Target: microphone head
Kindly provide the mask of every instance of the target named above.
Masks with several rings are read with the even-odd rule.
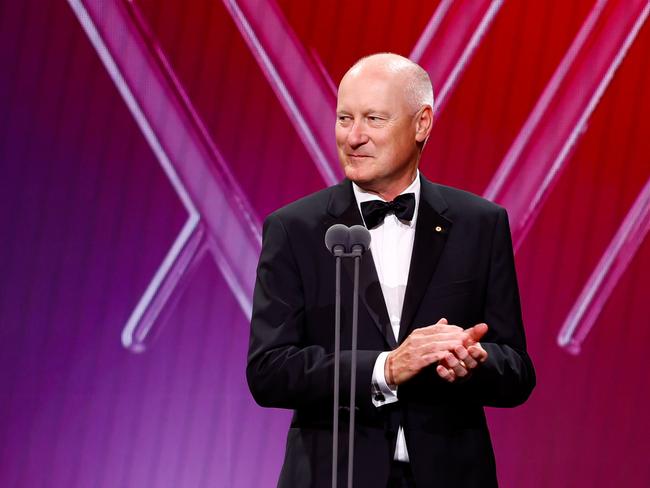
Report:
[[[348,248],[349,241],[350,229],[343,224],[334,224],[326,230],[325,239],[325,245],[330,252],[334,253],[335,249],[340,246],[341,251],[345,252]]]
[[[349,248],[354,250],[355,246],[361,246],[362,250],[361,251],[362,253],[369,249],[370,244],[371,240],[371,235],[367,228],[361,225],[355,225],[349,228]]]

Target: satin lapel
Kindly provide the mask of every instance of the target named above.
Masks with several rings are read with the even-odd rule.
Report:
[[[388,313],[371,252],[367,251],[361,258],[359,278],[359,295],[361,303],[365,306],[379,331],[385,339],[388,345],[392,348],[396,347],[396,341],[391,327]],[[328,211],[333,218],[326,223],[326,228],[338,222],[348,226],[364,224],[355,199],[350,181],[345,180],[333,188]],[[354,276],[354,263],[352,259],[343,259],[342,266],[352,283]]]
[[[447,236],[451,230],[452,222],[441,215],[447,207],[444,200],[435,186],[422,176],[421,194],[416,225],[415,238],[400,325],[399,344],[411,333],[412,322],[432,277],[447,240]]]

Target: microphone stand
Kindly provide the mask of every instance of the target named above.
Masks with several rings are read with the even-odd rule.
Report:
[[[351,372],[350,395],[349,443],[348,452],[348,488],[352,488],[353,484],[354,440],[355,421],[356,385],[357,349],[358,321],[358,302],[359,280],[359,273],[361,254],[364,249],[360,246],[354,246],[352,254],[354,259],[353,304],[351,351]]]
[[[335,258],[336,273],[335,282],[335,338],[334,361],[334,393],[333,418],[332,477],[332,488],[337,488],[338,456],[338,435],[339,413],[339,396],[340,374],[340,323],[341,313],[340,308],[341,294],[340,290],[341,278],[341,258],[344,253],[342,249],[338,246],[333,251]]]
[[[334,250],[336,270],[335,299],[335,324],[334,371],[334,400],[333,423],[333,437],[332,488],[337,488],[339,406],[340,366],[340,320],[341,316],[340,307],[340,278],[341,258],[354,258],[353,300],[352,321],[351,354],[350,406],[348,448],[348,460],[347,483],[348,488],[353,488],[354,444],[356,397],[357,341],[358,337],[358,303],[360,259],[364,250],[362,246],[353,246],[352,253],[345,253],[339,249]]]
[[[354,444],[356,397],[357,342],[358,334],[358,306],[359,284],[360,260],[362,255],[368,247],[370,242],[370,234],[363,226],[356,226],[349,229],[337,223],[334,227],[339,226],[345,228],[334,229],[350,235],[348,231],[352,230],[353,239],[350,253],[345,252],[344,246],[334,239],[342,237],[340,233],[335,237],[332,232],[332,242],[326,234],[326,244],[335,257],[335,333],[334,356],[333,429],[332,464],[332,488],[337,488],[338,469],[338,443],[339,411],[340,397],[339,393],[340,381],[340,346],[341,300],[341,258],[354,258],[353,307],[351,349],[350,413],[349,422],[347,487],[352,488],[353,484]]]

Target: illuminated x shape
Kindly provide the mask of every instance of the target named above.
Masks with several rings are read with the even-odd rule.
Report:
[[[128,320],[121,337],[124,346],[135,352],[143,351],[153,328],[164,310],[169,309],[186,283],[204,251],[209,250],[241,307],[245,311],[251,311],[250,299],[255,271],[255,259],[261,248],[260,225],[242,192],[234,180],[223,157],[214,145],[180,85],[163,57],[154,55],[143,38],[142,26],[130,4],[113,1],[93,0],[68,0],[107,70],[187,211],[189,217]]]
[[[89,0],[68,0],[188,212],[188,219],[123,330],[123,344],[135,352],[144,350],[147,338],[161,314],[180,294],[201,254],[209,250],[245,314],[250,315],[254,268],[260,248],[259,222],[154,39],[149,36],[136,8],[129,2]],[[565,164],[566,158],[648,14],[648,1],[614,2],[599,0],[596,4],[485,193],[508,207],[512,216],[515,247],[519,247]],[[331,138],[335,104],[335,87],[316,55],[307,54],[274,1],[266,0],[223,0],[327,185],[341,178]],[[501,5],[501,0],[442,0],[410,56],[429,71],[437,94],[435,110],[437,115],[454,88],[456,82]],[[613,287],[611,279],[600,289],[602,268],[613,269],[614,284],[648,232],[648,188],[647,184],[591,279],[562,330],[560,345],[570,344],[574,352],[591,325],[574,337],[576,318],[587,313],[594,321]],[[592,60],[600,59],[594,70]],[[218,217],[210,210],[219,208]]]

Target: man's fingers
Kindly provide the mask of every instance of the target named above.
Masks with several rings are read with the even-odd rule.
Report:
[[[421,366],[422,368],[434,363],[439,362],[447,366],[447,364],[445,361],[446,356],[450,354],[448,349],[442,349],[440,350],[436,350],[422,355],[421,358],[422,363]]]
[[[462,346],[462,339],[452,339],[428,342],[423,344],[418,347],[418,352],[422,355],[428,355],[434,353],[440,353],[440,357],[437,360],[441,359],[448,351],[453,351],[457,347]]]
[[[451,353],[447,353],[444,358],[444,366],[450,369],[454,372],[456,377],[461,377],[459,378],[465,377],[468,373],[468,371],[464,364],[460,361],[458,359],[455,355]]]
[[[453,371],[449,369],[442,365],[438,365],[436,369],[436,371],[441,378],[451,383],[452,382],[456,379],[456,377]]]
[[[488,355],[486,351],[482,348],[480,344],[471,345],[467,350],[470,356],[479,363],[484,363],[487,359]]]
[[[474,369],[479,363],[471,356],[466,348],[461,346],[459,346],[454,349],[454,353],[457,358],[464,363],[468,370]]]

